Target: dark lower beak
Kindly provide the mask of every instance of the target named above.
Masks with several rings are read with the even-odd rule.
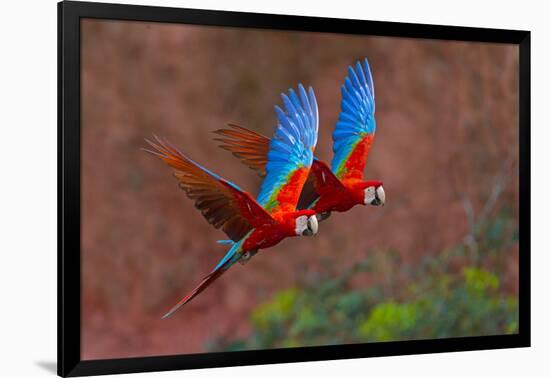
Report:
[[[371,202],[371,205],[376,206],[383,205],[382,201],[377,197]]]

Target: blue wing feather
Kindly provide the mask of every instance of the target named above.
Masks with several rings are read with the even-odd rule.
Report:
[[[266,174],[257,199],[260,204],[265,207],[273,203],[280,188],[285,184],[292,173],[302,167],[310,168],[313,160],[313,151],[317,142],[318,122],[318,106],[312,87],[306,92],[305,88],[300,84],[298,88],[298,94],[290,88],[288,95],[281,94],[284,110],[277,106],[275,108],[278,123],[274,135],[271,140],[267,157]]]
[[[359,141],[363,139],[366,134],[375,134],[376,124],[374,116],[375,110],[375,103],[374,88],[371,71],[367,59],[363,63],[357,62],[354,69],[351,65],[348,69],[348,75],[345,79],[342,89],[341,111],[333,135],[333,150],[334,154],[331,166],[332,171],[337,175],[341,172],[346,161]]]

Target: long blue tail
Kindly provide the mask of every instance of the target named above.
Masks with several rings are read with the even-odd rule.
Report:
[[[170,316],[182,306],[189,302],[218,278],[231,266],[240,259],[242,251],[241,246],[243,241],[242,240],[237,243],[235,243],[224,257],[210,273],[188,294],[167,313],[161,318],[164,319]]]

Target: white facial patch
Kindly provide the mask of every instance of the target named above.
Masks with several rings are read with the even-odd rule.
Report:
[[[376,197],[375,187],[371,186],[372,187],[367,187],[364,191],[364,204],[367,205],[371,204],[375,199]]]
[[[308,217],[304,215],[297,218],[296,219],[296,224],[295,229],[296,235],[301,236],[306,229],[307,231],[308,225]]]

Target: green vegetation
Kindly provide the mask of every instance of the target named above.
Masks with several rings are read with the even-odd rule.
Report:
[[[504,211],[497,218],[477,231],[475,252],[470,246],[459,245],[433,256],[428,256],[413,267],[401,263],[397,253],[390,251],[371,251],[365,259],[352,266],[345,274],[332,278],[322,277],[299,288],[291,288],[277,293],[268,301],[257,306],[250,315],[252,334],[246,340],[214,340],[209,343],[209,350],[235,350],[398,340],[453,337],[513,333],[517,332],[517,298],[503,289],[500,278],[504,276],[505,262],[517,239],[516,222]],[[375,284],[366,284],[370,279]]]

